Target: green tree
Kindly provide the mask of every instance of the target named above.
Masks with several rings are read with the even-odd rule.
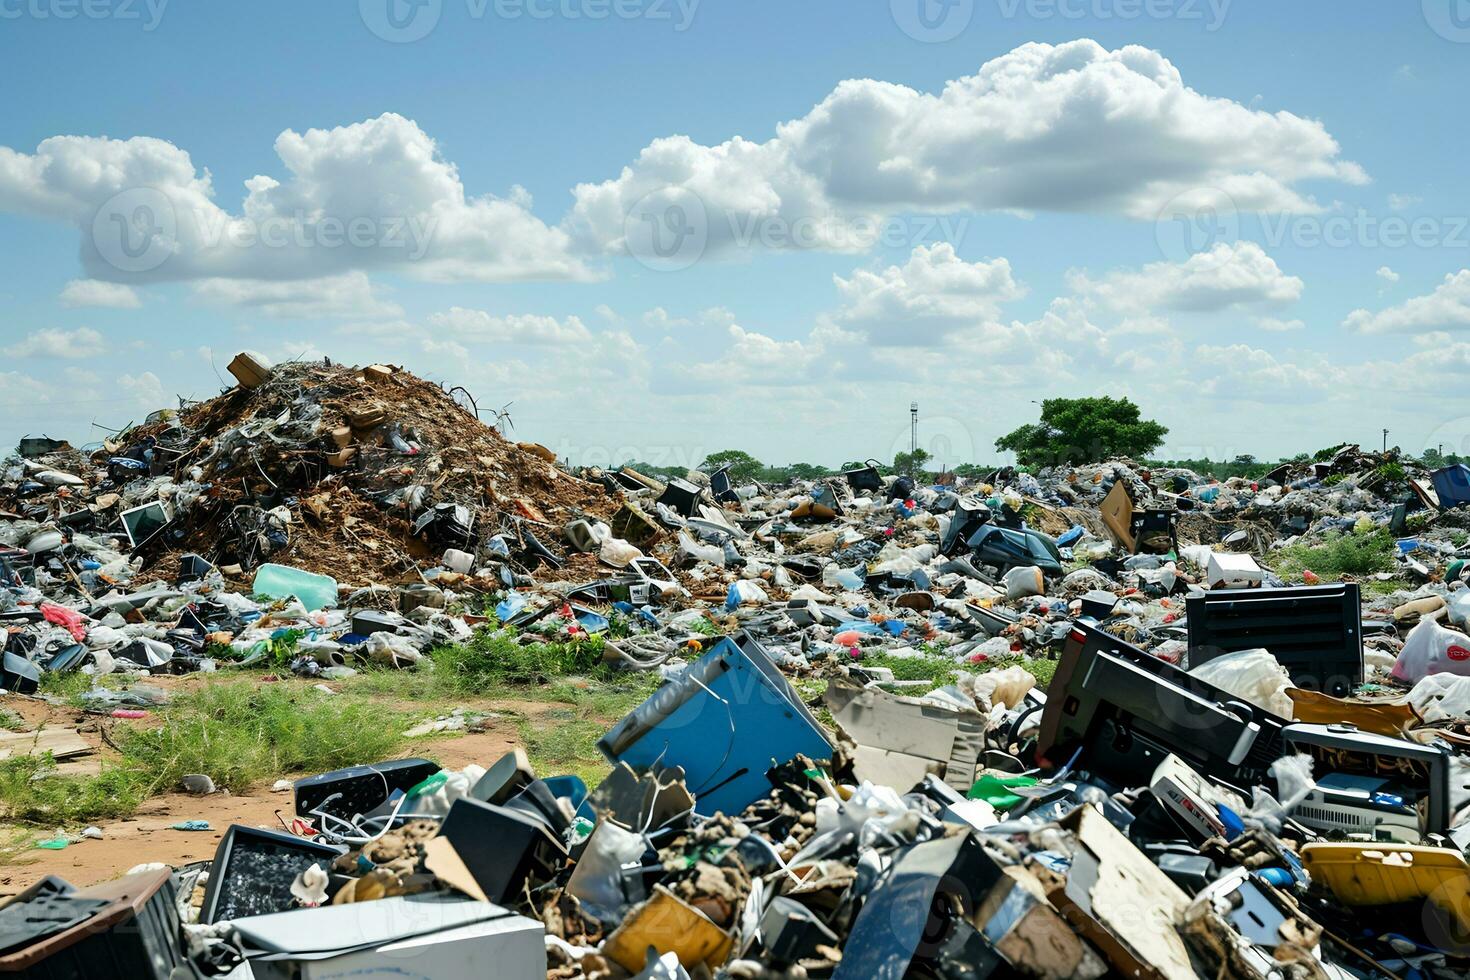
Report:
[[[894,457],[893,468],[894,472],[909,475],[918,475],[922,473],[925,465],[932,457],[928,451],[921,447],[916,449],[912,453],[906,452],[900,452]]]
[[[784,468],[790,479],[799,480],[814,480],[822,478],[828,475],[827,467],[806,463],[794,463]]]
[[[709,454],[700,467],[705,470],[714,471],[730,463],[729,475],[733,483],[745,483],[756,479],[765,465],[746,452],[732,449]]]
[[[996,449],[1015,453],[1020,464],[1029,467],[1097,462],[1118,455],[1143,457],[1158,447],[1169,429],[1155,421],[1141,419],[1139,407],[1129,400],[1103,396],[1071,399],[1056,398],[1043,401],[1040,422],[1022,426],[997,440]]]

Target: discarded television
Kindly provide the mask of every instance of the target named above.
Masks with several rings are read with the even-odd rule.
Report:
[[[168,508],[162,501],[155,501],[124,511],[120,516],[126,534],[132,547],[137,548],[168,524],[171,518]]]
[[[1288,722],[1100,630],[1093,621],[1079,620],[1073,624],[1048,691],[1036,750],[1038,763],[1054,769],[1078,757],[1075,766],[1121,787],[1146,786],[1161,762],[1172,752],[1200,773],[1249,794],[1249,788],[1266,780],[1268,767],[1282,755],[1282,729]]]
[[[766,771],[801,754],[816,759],[830,758],[831,748],[814,717],[760,644],[743,632],[733,640],[726,637],[612,728],[597,745],[611,763],[624,762],[636,770],[678,766],[685,770],[688,790],[695,795],[696,811],[702,815],[737,814],[770,791]]]
[[[1195,666],[1232,652],[1265,647],[1288,672],[1297,687],[1343,697],[1362,683],[1364,671],[1360,597],[1358,584],[1346,583],[1292,588],[1243,591],[1213,591],[1186,598],[1190,666]]]

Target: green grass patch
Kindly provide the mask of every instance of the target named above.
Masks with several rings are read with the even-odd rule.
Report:
[[[442,689],[463,694],[478,694],[488,686],[499,684],[544,684],[568,675],[589,675],[610,676],[610,671],[603,664],[604,642],[599,636],[576,642],[524,642],[511,630],[481,631],[466,643],[442,647],[433,651],[434,670]]]
[[[48,694],[76,704],[81,695],[90,690],[94,683],[93,678],[79,672],[47,672],[42,674],[38,691],[43,694]]]
[[[609,765],[596,747],[596,742],[619,720],[648,697],[658,686],[657,674],[625,675],[612,684],[597,683],[585,686],[562,683],[545,689],[545,696],[567,705],[519,723],[519,737],[537,773],[543,776],[570,774],[580,776],[590,786],[595,786],[607,775]]]
[[[126,763],[143,771],[149,794],[169,790],[188,773],[206,773],[221,787],[237,793],[264,779],[286,773],[321,772],[390,757],[402,742],[400,732],[406,716],[354,697],[328,695],[311,687],[302,688],[292,684],[225,683],[212,685],[179,698],[172,706],[161,710],[165,723],[158,728],[123,728],[117,741]]]
[[[1326,581],[1340,581],[1345,575],[1359,580],[1379,573],[1396,571],[1394,539],[1385,528],[1364,534],[1352,532],[1330,536],[1318,545],[1299,543],[1268,554],[1266,560],[1284,578],[1300,577],[1308,568]]]
[[[28,727],[21,716],[7,709],[0,708],[0,729],[16,732],[26,731]]]
[[[131,814],[147,795],[145,774],[126,767],[108,766],[97,776],[61,776],[56,773],[54,761],[48,753],[42,756],[26,756],[0,762],[0,807],[6,820],[40,824],[52,828],[64,824],[85,823]]]
[[[217,683],[177,697],[171,705],[156,710],[163,723],[155,728],[118,724],[111,735],[121,757],[107,763],[99,777],[58,776],[49,757],[28,757],[0,762],[0,818],[55,826],[130,815],[145,798],[173,790],[185,774],[207,773],[219,787],[238,793],[265,779],[293,773],[316,773],[393,756],[405,742],[400,734],[407,716],[363,699],[328,695],[313,688],[284,683],[263,685],[234,681]]]
[[[939,688],[954,683],[959,672],[982,673],[1014,666],[1021,666],[1036,677],[1040,688],[1048,686],[1056,669],[1056,661],[1040,659],[1025,659],[1018,656],[1008,657],[995,657],[977,664],[962,663],[957,664],[947,657],[926,655],[903,657],[880,653],[866,655],[863,660],[854,662],[856,666],[885,667],[893,671],[895,680],[903,681],[924,680]]]
[[[481,632],[465,643],[436,647],[418,668],[406,671],[369,667],[343,682],[343,690],[370,696],[454,705],[465,699],[565,700],[576,703],[582,696],[565,682],[570,676],[594,680],[593,689],[610,683],[616,690],[631,674],[603,664],[604,641],[598,637],[575,642],[527,640],[511,629]]]
[[[895,679],[899,681],[910,681],[921,680],[931,682],[936,688],[954,683],[958,670],[965,669],[973,671],[975,667],[956,664],[951,658],[925,655],[909,656],[896,656],[885,653],[868,653],[859,661],[852,661],[853,666],[886,668],[892,671]]]

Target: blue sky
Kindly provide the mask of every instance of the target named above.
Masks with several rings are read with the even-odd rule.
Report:
[[[1035,414],[1034,400],[1059,394],[1128,394],[1172,429],[1166,452],[1276,456],[1346,440],[1470,448],[1464,368],[1470,367],[1470,204],[1462,189],[1470,4],[1227,0],[803,0],[438,0],[229,5],[107,0],[0,0],[0,76],[8,99],[0,124],[0,445],[33,431],[85,441],[183,397],[209,397],[235,350],[394,362],[511,408],[517,431],[579,461],[695,462],[732,445],[772,461],[839,462],[906,449],[908,402],[919,400],[924,441],[947,461],[994,460],[993,439]],[[142,257],[115,254],[115,218],[170,213]],[[333,246],[331,227],[366,221],[363,242]],[[678,255],[654,255],[648,235],[683,235]]]

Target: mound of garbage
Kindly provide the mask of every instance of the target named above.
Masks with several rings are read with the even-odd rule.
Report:
[[[193,552],[217,566],[237,566],[247,571],[266,560],[329,573],[343,582],[363,583],[401,579],[452,544],[509,533],[530,522],[543,527],[583,513],[611,513],[600,487],[581,481],[555,465],[554,454],[536,444],[511,442],[478,418],[470,400],[390,366],[353,368],[326,362],[285,364],[269,369],[244,354],[234,363],[242,382],[214,399],[163,412],[109,440],[86,457],[67,446],[22,461],[9,491],[22,530],[52,522],[70,532],[114,540],[146,574]]]
[[[286,829],[232,826],[211,862],[151,868],[84,890],[50,877],[4,907],[0,969],[81,975],[285,977],[376,975],[537,978],[986,977],[1463,978],[1470,961],[1470,471],[1342,445],[1254,478],[1217,479],[1125,459],[930,483],[870,467],[778,488],[733,482],[727,469],[660,481],[630,469],[569,472],[540,448],[508,442],[447,392],[393,368],[295,364],[268,369],[246,360],[238,389],[132,429],[95,453],[28,439],[6,471],[0,520],[0,619],[8,628],[1,688],[32,696],[46,671],[135,676],[270,663],[299,676],[341,678],[369,663],[413,670],[433,645],[493,633],[512,643],[600,641],[615,668],[658,673],[660,687],[599,740],[607,775],[591,787],[576,775],[534,772],[523,752],[447,770],[427,758],[382,760],[298,779]],[[98,687],[82,699],[103,714],[152,695],[142,684]]]

